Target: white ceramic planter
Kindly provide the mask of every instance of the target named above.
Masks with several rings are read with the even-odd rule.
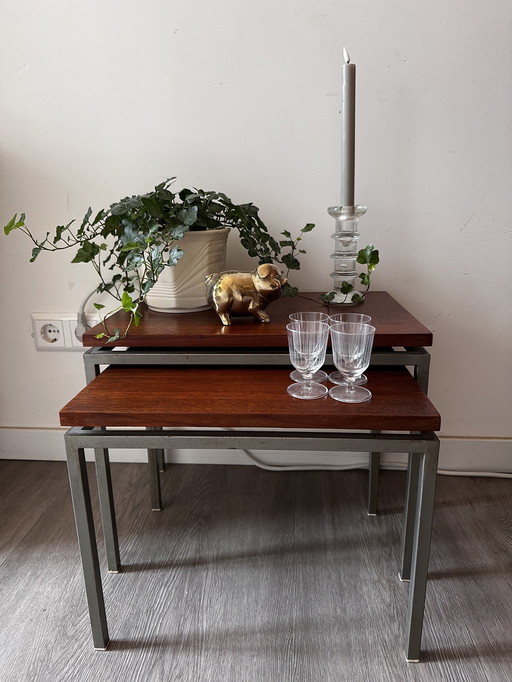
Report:
[[[184,254],[176,266],[166,267],[153,287],[146,296],[146,303],[150,309],[159,312],[173,313],[192,312],[210,308],[206,300],[205,276],[225,269],[227,239],[231,228],[227,228],[219,230],[193,231],[187,232],[178,245],[183,249]]]

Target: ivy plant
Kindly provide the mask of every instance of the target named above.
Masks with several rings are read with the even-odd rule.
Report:
[[[371,243],[364,248],[358,251],[356,263],[366,266],[366,270],[358,274],[362,286],[364,287],[364,291],[357,291],[353,285],[347,281],[342,281],[339,291],[332,291],[320,297],[324,302],[329,303],[340,293],[346,297],[342,301],[336,301],[343,304],[347,302],[358,303],[363,303],[371,285],[371,276],[379,262],[379,252]]]
[[[299,256],[306,252],[301,247],[302,236],[314,228],[313,224],[307,223],[294,238],[288,230],[282,231],[277,239],[271,234],[259,215],[259,209],[252,203],[236,204],[224,193],[185,188],[178,192],[171,191],[175,178],[171,178],[159,184],[149,193],[127,197],[94,214],[90,207],[78,227],[74,220],[64,225],[59,225],[41,240],[36,238],[25,222],[25,214],[15,215],[3,229],[6,235],[16,230],[28,236],[34,245],[30,261],[34,262],[41,252],[53,252],[75,248],[73,263],[91,263],[100,279],[96,293],[111,295],[117,302],[116,306],[105,314],[103,304],[94,303],[102,319],[103,331],[97,336],[111,342],[124,337],[132,324],[138,325],[141,318],[141,304],[163,270],[178,263],[184,252],[179,243],[188,231],[203,230],[214,230],[230,227],[238,230],[240,241],[250,256],[256,258],[259,263],[273,262],[283,264],[287,277],[290,271],[300,270]],[[119,309],[129,313],[129,323],[124,331],[108,329],[107,318]],[[283,290],[283,296],[295,296],[299,290],[288,283]]]

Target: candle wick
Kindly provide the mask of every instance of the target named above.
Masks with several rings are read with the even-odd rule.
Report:
[[[343,55],[345,63],[348,64],[350,63],[350,57],[345,47],[343,47]]]

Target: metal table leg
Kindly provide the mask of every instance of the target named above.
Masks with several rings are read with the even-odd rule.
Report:
[[[399,572],[400,581],[410,581],[413,547],[414,529],[416,510],[418,483],[420,464],[420,459],[418,455],[410,453],[408,459],[406,493],[403,517],[403,526],[401,552],[401,560]]]
[[[159,450],[158,461],[159,471],[162,473],[166,471],[166,467],[165,450],[161,449],[163,450]]]
[[[106,548],[108,568],[109,572],[120,572],[120,558],[114,506],[108,449],[95,449],[95,466],[101,516]],[[83,357],[87,385],[100,374],[100,365],[94,361],[94,357],[90,351],[86,351]]]
[[[95,449],[95,464],[97,484],[102,522],[104,534],[107,558],[108,571],[115,573],[121,571],[121,566],[116,521],[108,449]]]
[[[418,458],[420,462],[417,480],[417,497],[413,539],[412,560],[409,589],[409,598],[406,621],[406,632],[405,649],[406,659],[411,662],[418,662],[420,657],[420,651],[428,570],[429,557],[435,493],[439,448],[439,442],[436,438]]]
[[[103,650],[107,647],[109,639],[98,557],[97,548],[85,459],[83,448],[76,447],[69,439],[65,437],[66,452],[71,493],[78,539],[82,562],[86,592],[91,624],[94,648]]]
[[[368,493],[368,506],[367,513],[369,516],[373,516],[377,515],[378,499],[378,488],[380,468],[380,452],[369,452],[369,470]],[[370,433],[377,435],[381,432],[377,430],[375,430]]]
[[[151,499],[152,511],[161,511],[162,507],[160,476],[160,465],[164,450],[162,449],[148,449],[149,477]],[[162,427],[153,427],[151,430],[161,431]]]

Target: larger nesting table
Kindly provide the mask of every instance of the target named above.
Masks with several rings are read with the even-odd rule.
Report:
[[[410,581],[405,630],[405,654],[408,661],[419,661],[439,444],[434,432],[440,428],[440,416],[408,371],[402,367],[374,369],[368,372],[372,401],[357,405],[343,405],[328,398],[312,401],[299,401],[288,396],[289,370],[276,367],[239,368],[118,366],[108,368],[87,385],[60,413],[61,424],[70,427],[65,436],[70,483],[84,574],[94,646],[99,649],[107,648],[109,638],[84,452],[85,448],[94,448],[109,571],[118,572],[121,567],[107,448],[144,448],[151,452],[167,448],[236,448],[317,450],[342,452],[406,452],[409,458],[400,568],[401,579]]]

